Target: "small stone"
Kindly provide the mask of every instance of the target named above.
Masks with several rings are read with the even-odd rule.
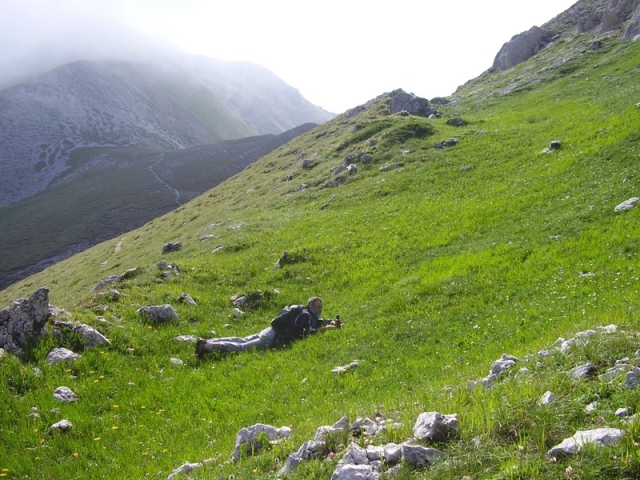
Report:
[[[539,403],[541,404],[539,405],[548,405],[552,403],[555,399],[555,394],[550,391],[547,391],[541,398]]]
[[[569,376],[576,378],[583,378],[594,374],[597,369],[596,365],[592,363],[589,363],[576,367],[569,371]]]
[[[182,243],[178,241],[174,241],[176,242],[169,242],[164,245],[162,249],[162,254],[174,252],[180,250],[182,247]]]
[[[72,428],[72,423],[68,420],[64,419],[50,426],[49,429],[51,431],[67,432],[71,430]]]
[[[45,361],[48,365],[52,365],[63,362],[69,362],[74,361],[80,358],[81,356],[65,348],[55,348],[48,354]]]
[[[584,410],[585,412],[585,413],[589,414],[594,413],[598,406],[598,402],[596,401],[594,401],[587,405]]]
[[[70,403],[74,402],[78,400],[78,396],[69,388],[65,386],[62,386],[55,389],[53,393],[54,398],[59,401],[65,403]]]

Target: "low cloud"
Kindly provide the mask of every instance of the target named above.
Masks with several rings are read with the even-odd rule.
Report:
[[[123,12],[117,2],[109,7],[109,2],[91,2],[22,0],[2,7],[3,14],[0,19],[0,89],[4,89],[27,80],[32,77],[44,73],[61,65],[80,60],[131,59],[147,58],[159,49],[168,47],[161,39],[148,37],[126,24],[123,18]],[[0,0],[0,3],[8,3],[12,0]]]

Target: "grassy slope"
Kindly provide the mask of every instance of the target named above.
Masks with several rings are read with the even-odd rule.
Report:
[[[527,85],[525,68],[543,72],[552,63],[553,47],[511,72],[488,74],[462,88],[458,105],[444,108],[445,116],[459,114],[470,123],[461,129],[445,125],[445,121],[397,118],[375,136],[379,145],[369,149],[366,137],[352,131],[357,122],[363,132],[384,115],[384,106],[350,119],[339,117],[284,146],[205,195],[135,231],[95,247],[1,292],[2,305],[47,283],[53,304],[71,309],[76,320],[98,326],[112,340],[111,348],[86,353],[73,365],[46,367],[42,362],[54,340],[48,340],[32,353],[29,365],[4,357],[0,388],[8,406],[0,411],[1,465],[13,476],[119,478],[167,475],[182,462],[216,458],[215,463],[191,474],[191,478],[271,478],[280,458],[293,451],[321,425],[334,423],[341,415],[373,417],[378,411],[403,424],[378,442],[409,439],[414,420],[422,410],[460,414],[460,441],[440,446],[450,458],[430,470],[403,471],[402,478],[559,478],[569,465],[583,478],[632,478],[640,472],[635,453],[636,428],[618,448],[552,464],[544,452],[561,439],[593,425],[617,425],[613,412],[619,406],[637,406],[638,394],[595,380],[575,384],[556,372],[593,359],[602,370],[621,356],[632,356],[639,342],[622,334],[605,347],[599,341],[566,357],[550,356],[530,380],[508,382],[488,392],[466,393],[466,381],[487,375],[491,362],[505,352],[521,357],[586,328],[614,323],[626,329],[637,329],[639,210],[616,214],[613,207],[638,193],[638,116],[640,43],[608,44],[606,48],[576,57],[564,76],[549,68],[538,83]],[[325,299],[325,315],[342,314],[345,329],[309,339],[283,351],[252,353],[196,362],[192,346],[173,341],[176,335],[250,334],[263,327],[282,305],[300,302],[317,293]],[[259,422],[293,427],[295,440],[237,464],[226,464],[238,429]],[[343,179],[340,188],[318,189],[348,152],[358,150],[371,152],[376,162]],[[171,303],[181,312],[179,324],[158,328],[145,324],[134,311],[141,305]],[[124,298],[117,304],[89,291],[103,277],[139,266],[141,274],[117,286]],[[183,250],[163,257],[183,266],[184,274],[163,282],[156,268],[164,242],[182,240]],[[234,321],[229,300],[234,293],[265,291],[263,305]],[[433,124],[434,135],[401,143],[394,140],[409,120]],[[328,478],[336,464],[313,461],[298,468],[297,478]],[[76,405],[57,405],[50,392],[59,385],[69,385],[82,398]],[[63,436],[43,434],[48,425],[63,418],[73,421],[73,433]],[[557,405],[544,410],[535,403],[547,389],[560,396]],[[285,249],[298,260],[275,271],[273,265]],[[338,377],[330,369],[360,359],[359,368]],[[597,397],[602,404],[597,416],[587,417],[581,409]],[[453,136],[461,137],[457,147],[435,150],[433,144]],[[195,298],[199,307],[183,306],[176,301],[183,291]],[[562,140],[563,149],[547,155],[540,152],[553,140]],[[377,169],[386,162],[403,164],[382,174]],[[99,313],[114,324],[106,329],[94,319]],[[519,87],[508,95],[494,93],[515,82]],[[220,239],[198,242],[204,232],[219,234]],[[304,158],[315,161],[312,171],[299,168]],[[171,366],[169,357],[183,358],[185,366]],[[41,418],[28,417],[33,405],[39,407]],[[45,372],[39,379],[30,370],[36,364]],[[307,190],[293,192],[304,181]]]
[[[281,134],[249,137],[175,152],[140,146],[124,148],[89,148],[75,150],[72,154],[71,169],[63,175],[76,174],[72,180],[47,189],[21,202],[0,208],[0,289],[28,276],[26,270],[34,273],[75,253],[140,226],[150,220],[175,208],[237,173],[254,161],[309,128],[310,123]],[[75,170],[100,157],[107,158],[102,165],[79,174]]]

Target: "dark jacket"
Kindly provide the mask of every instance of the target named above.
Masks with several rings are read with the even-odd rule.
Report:
[[[305,308],[302,311],[295,320],[291,328],[276,328],[276,336],[275,345],[281,345],[285,344],[295,339],[300,339],[310,334],[316,333],[321,323],[319,319],[315,313]]]

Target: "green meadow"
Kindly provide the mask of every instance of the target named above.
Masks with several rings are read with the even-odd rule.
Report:
[[[54,346],[78,347],[77,338],[47,335],[20,360],[7,354],[0,359],[0,475],[9,478],[164,478],[185,462],[211,461],[180,479],[273,479],[285,460],[322,425],[331,425],[343,417],[383,417],[397,425],[372,438],[335,438],[330,442],[335,458],[301,463],[292,478],[328,480],[348,442],[382,444],[410,440],[416,417],[425,410],[459,414],[459,437],[436,446],[446,457],[428,469],[403,468],[395,479],[639,478],[640,426],[623,424],[614,412],[621,406],[637,411],[640,390],[622,388],[622,380],[572,379],[565,372],[589,360],[603,373],[624,356],[638,366],[640,211],[613,212],[617,204],[640,194],[640,42],[622,43],[606,38],[601,49],[591,50],[589,35],[558,42],[508,72],[488,71],[457,90],[438,120],[390,114],[385,98],[357,116],[342,115],[289,142],[209,192],[131,232],[98,245],[0,292],[3,307],[48,285],[51,304],[69,310],[72,320],[98,328],[111,342],[108,347],[83,351],[76,362],[49,366],[43,360]],[[176,336],[247,335],[262,330],[284,305],[303,302],[317,294],[324,299],[326,317],[342,316],[344,328],[313,336],[280,350],[195,358],[194,344],[175,341]],[[547,450],[580,430],[605,426],[625,428],[628,432],[621,443],[568,458],[549,459]],[[256,454],[231,462],[237,431],[257,423],[291,427],[294,437]],[[493,362],[506,352],[521,361],[492,388],[467,390],[468,382],[487,376]],[[552,349],[556,339],[610,324],[618,325],[618,334],[601,335],[563,355]],[[159,326],[147,322],[135,311],[144,305],[172,304],[180,314],[178,322]],[[122,295],[118,302],[92,288],[102,279],[136,267],[137,274],[113,285]],[[233,315],[232,295],[259,293],[263,301],[240,317]],[[373,162],[358,164],[358,173],[336,172],[347,153],[370,153]],[[53,389],[64,384],[78,394],[79,401],[66,405],[52,398]],[[181,274],[164,278],[156,265],[162,260],[181,266]],[[69,433],[48,432],[48,427],[63,418],[74,424]],[[182,241],[182,250],[162,255],[162,246],[169,241]],[[554,391],[558,401],[544,407],[537,402],[546,391]],[[358,359],[360,366],[339,375],[330,370]],[[274,266],[285,250],[292,260],[275,270]],[[178,301],[185,291],[198,303],[195,307]],[[433,145],[455,137],[458,143],[446,149]],[[583,407],[597,399],[597,412],[587,415]],[[465,120],[461,128],[446,124],[454,116]],[[516,378],[515,373],[525,365],[531,373]],[[562,148],[544,151],[556,139]]]

